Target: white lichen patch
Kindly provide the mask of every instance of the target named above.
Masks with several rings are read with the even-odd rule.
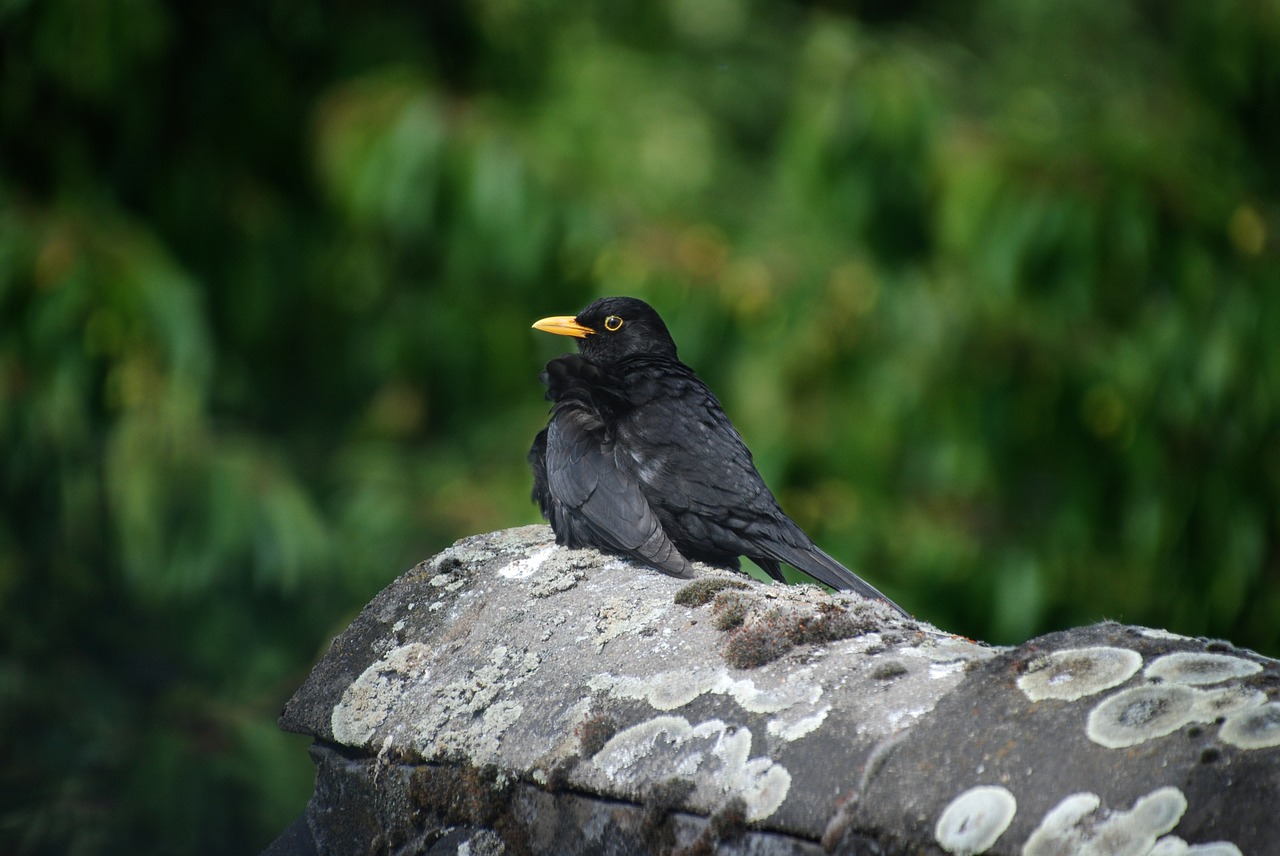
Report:
[[[625,635],[639,634],[644,628],[661,620],[668,610],[665,605],[655,605],[642,614],[638,612],[641,601],[615,598],[603,604],[597,610],[594,641],[598,651],[602,651],[609,642]]]
[[[968,666],[970,660],[951,660],[953,661],[935,662],[929,664],[928,673],[929,678],[935,680],[963,672]]]
[[[1190,845],[1184,840],[1176,836],[1165,836],[1158,840],[1147,856],[1243,856],[1242,852],[1235,844],[1228,842],[1212,842]]]
[[[1170,641],[1189,640],[1189,637],[1174,633],[1165,629],[1157,628],[1136,628],[1141,635],[1148,638],[1160,640]]]
[[[510,700],[503,700],[495,703],[485,708],[481,717],[483,724],[484,731],[499,734],[505,731],[514,724],[524,712],[524,707],[521,703]]]
[[[487,544],[482,535],[478,538],[466,538],[443,550],[431,559],[430,568],[436,572],[447,563],[454,564],[464,567],[476,567],[503,553],[522,552],[527,548],[523,542],[512,544]]]
[[[488,653],[488,661],[470,670],[451,673],[456,677],[447,683],[439,681],[426,692],[417,693],[402,704],[401,717],[411,723],[411,738],[415,749],[425,761],[443,755],[465,754],[473,764],[492,763],[497,756],[505,733],[514,726],[525,712],[525,704],[518,699],[517,690],[538,668],[539,659],[522,648],[497,644]]]
[[[942,812],[935,826],[935,839],[942,849],[957,856],[974,856],[988,850],[1007,829],[1016,815],[1017,803],[1013,794],[1001,786],[977,786],[967,790],[952,800]]]
[[[588,682],[589,689],[608,692],[615,698],[645,701],[656,710],[669,711],[681,707],[706,694],[722,694],[732,697],[742,709],[750,713],[777,713],[803,703],[815,704],[823,694],[822,686],[811,680],[812,669],[802,669],[790,674],[785,682],[773,688],[760,688],[751,678],[735,678],[724,668],[670,671],[643,678],[603,674],[592,677]]]
[[[711,690],[715,683],[715,674],[705,671],[686,671],[682,672],[666,672],[644,678],[598,674],[589,679],[587,685],[591,690],[605,691],[615,698],[645,701],[656,710],[667,711],[681,707]]]
[[[968,662],[986,660],[1007,651],[1007,648],[993,647],[975,647],[971,641],[959,636],[947,635],[928,639],[915,649],[932,661],[941,663],[959,660]]]
[[[353,747],[365,746],[406,691],[425,692],[431,675],[428,668],[430,649],[424,644],[412,643],[392,649],[367,668],[346,690],[331,714],[331,729],[336,742]]]
[[[974,664],[998,655],[1002,649],[992,648],[975,648],[973,644],[959,638],[946,637],[939,639],[929,639],[922,644],[903,647],[894,646],[893,657],[912,674],[924,673],[931,681],[956,682],[962,678],[966,671]],[[883,649],[884,645],[880,634],[872,633],[855,641],[868,641],[860,650]],[[917,668],[916,662],[923,664],[923,668]]]
[[[792,722],[787,721],[781,718],[771,719],[766,726],[766,731],[770,736],[789,742],[799,739],[819,728],[826,719],[831,709],[831,705],[826,705],[811,715],[802,717]]]
[[[1197,691],[1183,685],[1166,685],[1140,686],[1117,693],[1097,705],[1087,719],[1086,734],[1094,743],[1109,748],[1123,748],[1172,733],[1193,720],[1199,695]]]
[[[552,544],[506,565],[497,571],[498,576],[509,579],[523,579],[532,576],[551,556],[556,551],[557,546]]]
[[[1267,698],[1265,693],[1237,685],[1205,691],[1199,691],[1193,715],[1193,722],[1212,722],[1223,716],[1259,707],[1265,703]]]
[[[1145,672],[1146,677],[1167,682],[1198,686],[1217,683],[1230,679],[1245,677],[1262,671],[1262,665],[1254,661],[1234,656],[1212,653],[1179,652],[1161,656],[1146,667]]]
[[[1022,856],[1053,856],[1076,852],[1070,848],[1073,842],[1078,842],[1082,834],[1081,829],[1085,823],[1101,805],[1101,799],[1097,794],[1086,792],[1072,794],[1066,797],[1047,813],[1023,846]]]
[[[1059,856],[1066,853],[1075,856],[1148,856],[1156,845],[1157,839],[1174,828],[1186,810],[1187,802],[1181,791],[1174,787],[1163,787],[1139,798],[1129,811],[1108,809],[1102,806],[1100,796],[1092,793],[1079,793],[1068,796],[1047,813],[1040,824],[1027,840],[1022,851],[1022,856]]]
[[[1267,699],[1264,693],[1237,685],[1205,690],[1177,683],[1163,683],[1140,686],[1117,693],[1096,706],[1087,720],[1086,734],[1094,743],[1109,748],[1126,748],[1152,739],[1170,734],[1191,723],[1211,723],[1224,716],[1238,716],[1261,707]]]
[[[721,804],[728,798],[738,797],[745,803],[747,820],[753,822],[769,817],[781,806],[789,790],[791,777],[787,770],[767,757],[750,758],[752,735],[748,728],[730,726],[717,718],[692,725],[684,717],[666,715],[647,720],[615,734],[591,760],[591,765],[605,775],[610,784],[635,793],[647,783],[678,777],[688,779],[696,786],[691,798],[707,805]]]
[[[759,688],[753,680],[735,678],[723,669],[719,674],[715,691],[722,691],[731,697],[748,713],[775,713],[785,711],[802,704],[815,705],[824,693],[820,683],[813,681],[813,668],[800,668],[788,674],[785,682],[775,687]]]
[[[1239,748],[1249,750],[1280,746],[1280,703],[1272,702],[1236,712],[1228,716],[1221,726],[1220,736],[1223,741]]]
[[[1129,815],[1130,825],[1143,834],[1151,833],[1152,840],[1146,849],[1154,845],[1154,839],[1159,835],[1169,832],[1175,827],[1187,808],[1187,800],[1179,788],[1168,786],[1156,790],[1136,801]],[[1123,820],[1124,812],[1118,812],[1107,820],[1119,822]]]
[[[891,731],[896,732],[902,730],[929,713],[933,710],[933,705],[908,708],[896,708],[888,712],[885,719]]]
[[[532,598],[539,599],[551,597],[574,588],[582,581],[586,579],[586,574],[582,570],[571,568],[552,573],[541,575],[531,581],[529,593]]]
[[[1142,656],[1133,650],[1107,646],[1096,646],[1057,651],[1039,659],[1031,665],[1029,671],[1017,680],[1017,686],[1030,701],[1050,699],[1073,701],[1110,689],[1128,680],[1142,666]]]

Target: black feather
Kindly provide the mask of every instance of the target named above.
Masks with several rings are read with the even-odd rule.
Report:
[[[631,556],[671,574],[688,575],[690,559],[736,569],[745,554],[776,580],[784,579],[779,563],[789,564],[820,582],[898,606],[816,546],[783,511],[755,468],[752,456],[715,397],[689,367],[680,362],[666,325],[650,306],[633,298],[606,298],[590,305],[575,320],[593,332],[578,340],[581,353],[550,360],[542,377],[553,405],[548,427],[537,435],[528,457],[534,474],[533,496],[563,545],[597,547]]]

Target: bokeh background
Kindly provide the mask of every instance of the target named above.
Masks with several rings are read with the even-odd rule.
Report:
[[[304,0],[4,0],[0,15],[0,851],[15,853],[255,853],[301,811],[313,779],[304,739],[278,733],[274,717],[329,641],[375,592],[412,564],[467,534],[537,521],[523,455],[546,413],[537,371],[567,343],[528,329],[538,316],[574,312],[602,293],[641,295],[664,313],[686,359],[717,390],[784,505],[821,544],[920,616],[954,631],[1002,644],[1104,617],[1224,638],[1280,656],[1280,5],[1272,0],[1162,1],[627,0],[314,3]]]

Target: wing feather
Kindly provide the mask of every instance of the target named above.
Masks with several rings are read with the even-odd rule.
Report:
[[[683,577],[691,574],[690,564],[670,540],[636,480],[630,472],[618,466],[612,443],[608,441],[598,420],[579,406],[557,407],[547,431],[545,461],[549,492],[558,506],[556,516],[563,519],[556,536],[569,546],[596,546],[633,556],[669,574]]]

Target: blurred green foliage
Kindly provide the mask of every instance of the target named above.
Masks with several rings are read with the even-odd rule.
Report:
[[[9,0],[0,12],[0,849],[14,853],[253,852],[300,811],[312,783],[304,741],[276,732],[274,715],[335,632],[396,573],[465,534],[535,521],[523,453],[546,413],[536,373],[564,345],[527,329],[538,316],[574,311],[603,292],[644,296],[668,318],[684,356],[718,391],[783,503],[820,543],[921,616],[955,631],[1002,643],[1104,617],[1217,636],[1280,655],[1280,6],[1273,2],[774,2],[738,0],[316,4],[300,0],[183,4],[151,0]]]

